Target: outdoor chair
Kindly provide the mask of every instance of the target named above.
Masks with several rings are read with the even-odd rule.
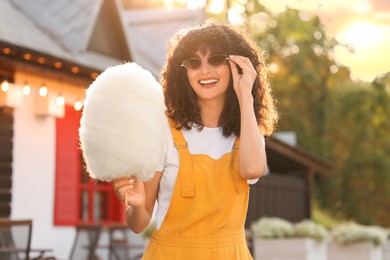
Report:
[[[109,231],[109,244],[110,242],[109,259],[112,260],[137,260],[142,258],[145,247],[143,243],[136,244],[131,240],[134,240],[134,233],[130,230],[128,226],[124,224],[111,224],[108,229]]]
[[[0,219],[0,259],[15,260],[19,260],[23,259],[28,260],[29,258],[31,241],[32,227],[32,220],[18,220]]]
[[[45,252],[52,252],[53,250],[49,248],[31,248],[32,226],[32,220],[20,220],[0,219],[0,259],[13,260],[18,260],[27,259],[25,260],[55,259],[55,257],[44,257]]]
[[[76,235],[71,252],[70,256],[70,260],[95,260],[100,259],[96,254],[96,250],[99,239],[101,234],[102,228],[102,224],[79,224],[76,228]]]

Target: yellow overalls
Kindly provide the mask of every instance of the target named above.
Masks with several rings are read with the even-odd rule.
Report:
[[[220,260],[235,259],[240,260],[253,259],[246,244],[244,230],[249,194],[249,186],[246,180],[241,177],[238,172],[238,152],[239,138],[237,137],[234,146],[233,152],[225,154],[217,161],[206,155],[191,155],[188,150],[186,141],[180,131],[171,126],[174,141],[179,153],[180,166],[169,208],[161,227],[158,231],[154,231],[149,244],[142,259],[150,260]]]

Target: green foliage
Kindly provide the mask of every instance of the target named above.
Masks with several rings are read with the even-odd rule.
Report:
[[[301,237],[309,237],[320,241],[325,239],[328,237],[328,233],[327,229],[323,226],[313,221],[309,220],[305,220],[296,224],[294,227],[294,236]]]
[[[333,142],[329,150],[331,154],[334,170],[333,178],[320,183],[318,188],[329,190],[323,193],[327,198],[322,200],[328,208],[343,212],[349,217],[361,223],[370,224],[390,225],[390,213],[382,209],[390,207],[390,191],[386,188],[390,183],[390,162],[388,156],[390,152],[390,134],[388,130],[390,126],[390,96],[384,87],[358,83],[338,89],[333,95],[337,95],[337,102],[329,118],[334,122],[340,122],[340,126],[336,130],[328,129],[326,138],[329,142]]]
[[[385,229],[375,226],[366,226],[360,225],[353,223],[345,223],[335,227],[332,231],[331,235],[332,239],[340,243],[347,244],[359,242],[369,241],[373,243],[374,245],[378,246],[384,244],[387,239],[388,233]]]
[[[325,227],[321,225],[310,220],[304,220],[296,224],[292,224],[292,223],[286,220],[280,218],[272,217],[263,217],[252,224],[251,229],[255,237],[267,239],[283,238],[294,237],[303,237],[312,238],[320,241],[326,239],[328,236],[328,232]]]
[[[292,236],[292,235],[294,231],[292,223],[286,220],[279,218],[273,217],[269,218],[267,217],[263,217],[257,221],[252,224],[251,229],[255,237],[264,238],[284,238]]]
[[[272,23],[278,26],[269,28],[262,33],[258,33],[254,35],[262,48],[268,51],[270,65],[279,68],[271,74],[271,80],[278,103],[281,119],[279,130],[294,130],[298,135],[301,145],[305,146],[312,152],[326,156],[324,139],[326,130],[327,106],[329,99],[329,93],[337,81],[349,80],[349,74],[330,74],[330,67],[335,66],[342,72],[344,68],[339,68],[331,58],[333,54],[333,49],[337,44],[333,39],[328,39],[317,17],[307,20],[301,20],[298,10],[287,9],[287,11],[272,19]]]
[[[356,82],[350,79],[349,70],[334,60],[334,48],[339,45],[336,40],[327,36],[317,15],[306,20],[298,10],[288,9],[277,16],[266,10],[257,0],[239,1],[227,1],[228,7],[238,4],[245,5],[245,27],[252,35],[262,50],[267,53],[271,81],[280,114],[279,131],[295,131],[298,137],[299,144],[312,153],[319,155],[332,164],[333,170],[331,176],[317,176],[315,190],[319,206],[327,209],[332,215],[344,217],[364,224],[390,226],[390,211],[386,210],[390,208],[390,169],[390,72],[377,78],[373,83]],[[226,19],[226,11],[221,19]]]
[[[321,225],[322,225],[328,229],[332,229],[335,226],[341,223],[344,220],[337,218],[327,210],[322,207],[320,208],[318,205],[318,201],[317,203],[315,199],[312,205],[312,216],[313,221]]]

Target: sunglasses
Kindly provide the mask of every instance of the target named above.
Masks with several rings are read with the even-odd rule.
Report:
[[[214,54],[216,55],[211,55],[211,56],[207,58],[207,62],[210,66],[215,67],[217,67],[223,64],[229,59],[227,55],[223,54]],[[184,60],[181,65],[183,67],[190,70],[196,70],[200,68],[202,64],[203,60],[198,58],[189,58],[191,59]]]

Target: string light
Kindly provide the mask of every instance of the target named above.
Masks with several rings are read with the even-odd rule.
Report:
[[[60,69],[62,67],[62,63],[58,61],[56,61],[55,63],[54,61],[54,66],[56,69]]]
[[[71,69],[71,72],[75,74],[77,74],[79,72],[79,68],[75,66],[74,65]]]
[[[39,95],[43,97],[45,97],[46,96],[48,91],[46,86],[43,84],[42,85],[39,90]]]
[[[19,88],[19,96],[20,98],[23,94],[25,96],[29,96],[34,89],[29,83],[29,82],[26,78],[24,85]],[[59,110],[60,108],[65,106],[65,98],[60,91],[58,95],[55,99],[55,105],[56,105]],[[13,90],[11,85],[6,78],[1,83],[1,91],[6,92],[10,92],[8,91]],[[45,97],[49,94],[48,92],[48,88],[45,83],[42,83],[38,90],[39,96],[44,97]],[[85,105],[83,100],[79,98],[77,98],[73,105],[74,109],[78,111],[82,110]],[[97,77],[97,72],[96,75],[92,75]]]
[[[25,60],[31,60],[32,56],[31,54],[27,53],[26,52],[23,56]]]
[[[9,89],[9,84],[7,80],[4,80],[1,85],[1,88],[3,92],[7,92]]]
[[[38,63],[40,64],[44,64],[46,60],[44,59],[46,58],[40,57],[38,59]]]
[[[77,100],[74,105],[74,109],[77,111],[81,110],[83,106],[83,102],[82,102],[79,100]]]
[[[65,102],[65,101],[64,97],[60,94],[59,95],[56,99],[56,104],[59,106],[64,106]]]
[[[41,81],[41,85],[35,85],[36,80],[33,77],[29,78],[31,74],[29,68],[30,64],[26,64],[26,67],[21,67],[20,69],[24,82],[13,83],[13,78],[9,77],[5,74],[0,79],[0,92],[7,92],[6,95],[7,100],[12,96],[12,105],[19,106],[23,105],[23,101],[26,101],[30,98],[36,98],[36,93],[38,98],[36,103],[43,108],[40,110],[54,110],[51,112],[41,112],[46,115],[51,113],[56,116],[59,116],[64,109],[67,101],[69,102],[68,98],[75,95],[74,99],[72,101],[75,110],[78,111],[82,110],[84,106],[83,94],[80,95],[70,91],[70,89],[66,88],[67,84],[63,83],[61,78],[56,77],[48,83],[50,88],[50,93],[45,81]],[[68,69],[67,73],[78,74],[82,72],[91,78],[89,79],[97,79],[99,72],[84,69],[71,64],[69,69],[69,63],[44,57],[37,56],[28,52],[21,53],[9,48],[0,48],[0,54],[9,55],[23,61],[29,61],[33,63],[36,63],[64,71]],[[45,79],[45,70],[43,69],[40,74],[39,78]],[[1,66],[0,70],[2,70],[3,64],[0,64]],[[66,101],[63,94],[65,94],[67,99]],[[30,97],[32,93],[35,97]]]
[[[3,48],[3,53],[7,55],[11,53],[11,49],[9,48]]]
[[[31,90],[31,89],[30,85],[26,82],[23,88],[22,89],[23,94],[26,96],[28,96],[30,94]]]

